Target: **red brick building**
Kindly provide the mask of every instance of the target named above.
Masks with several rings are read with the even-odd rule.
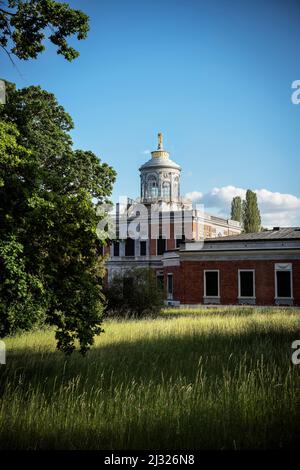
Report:
[[[291,305],[300,306],[300,228],[278,228],[271,231],[267,231],[254,234],[243,234],[212,239],[207,239],[202,242],[191,242],[182,244],[180,248],[165,252],[163,259],[163,273],[166,292],[166,298],[169,304],[174,305],[221,304],[225,305],[238,304],[269,305]]]

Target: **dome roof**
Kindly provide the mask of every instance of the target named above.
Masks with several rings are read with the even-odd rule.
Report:
[[[151,156],[153,157],[139,168],[140,172],[142,170],[156,168],[173,168],[171,169],[181,170],[181,167],[170,159],[169,157],[169,153],[163,148],[163,137],[162,133],[158,133],[158,146],[157,150],[151,152]]]
[[[139,170],[149,169],[154,168],[169,168],[181,170],[181,169],[180,165],[179,165],[168,158],[162,157],[152,157],[151,159],[141,166]]]

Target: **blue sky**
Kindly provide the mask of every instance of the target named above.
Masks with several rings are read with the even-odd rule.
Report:
[[[38,84],[55,94],[59,101],[72,116],[76,126],[72,134],[75,147],[92,150],[117,170],[118,176],[113,195],[115,201],[119,195],[139,196],[138,167],[150,156],[144,153],[156,147],[156,133],[162,131],[165,137],[165,147],[171,152],[171,158],[182,166],[182,194],[191,193],[195,201],[204,202],[208,211],[227,215],[232,194],[242,194],[246,188],[257,189],[265,225],[300,224],[300,158],[300,106],[291,103],[291,83],[300,78],[300,2],[283,0],[240,1],[224,0],[213,1],[189,0],[76,0],[70,0],[71,6],[85,11],[91,18],[91,30],[87,40],[73,43],[80,52],[80,58],[70,64],[57,54],[51,45],[38,60],[25,62],[16,60],[18,70],[11,65],[4,53],[0,55],[0,76],[14,82],[20,87]]]

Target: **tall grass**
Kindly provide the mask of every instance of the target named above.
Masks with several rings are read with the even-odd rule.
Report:
[[[67,358],[55,350],[53,330],[30,333],[7,339],[7,366],[1,366],[0,395],[0,448],[44,449],[48,448],[89,449],[195,449],[216,448],[221,449],[294,447],[300,444],[300,367],[291,363],[291,342],[300,338],[300,310],[259,310],[247,309],[205,309],[197,315],[166,315],[157,319],[106,321],[104,334],[99,336],[93,349],[83,359],[78,353]]]

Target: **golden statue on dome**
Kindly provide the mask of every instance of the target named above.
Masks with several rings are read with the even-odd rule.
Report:
[[[163,150],[163,135],[160,131],[158,134],[158,150]]]

